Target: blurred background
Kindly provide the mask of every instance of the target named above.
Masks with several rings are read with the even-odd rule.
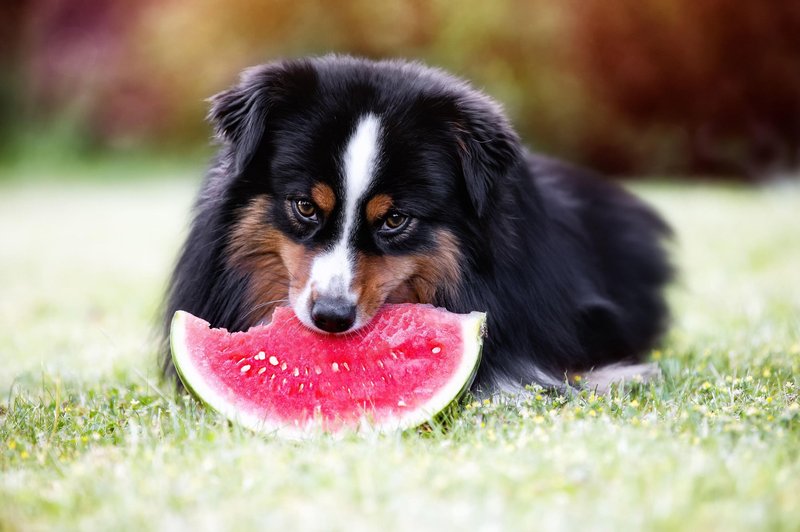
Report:
[[[527,143],[534,148],[620,176],[693,177],[761,181],[781,177],[797,178],[800,161],[800,2],[792,0],[460,0],[341,1],[255,0],[140,0],[135,2],[83,0],[2,0],[0,16],[0,169],[44,161],[88,161],[109,157],[171,158],[201,161],[209,155],[209,128],[204,122],[207,97],[233,83],[242,67],[278,58],[336,51],[375,57],[418,58],[467,78],[502,102]]]

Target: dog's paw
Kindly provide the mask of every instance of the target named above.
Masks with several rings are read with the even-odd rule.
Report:
[[[582,388],[593,390],[599,394],[603,394],[607,393],[615,386],[620,386],[626,383],[643,383],[652,382],[661,378],[662,374],[659,366],[655,363],[627,364],[621,363],[617,363],[595,369],[581,375],[580,384]]]

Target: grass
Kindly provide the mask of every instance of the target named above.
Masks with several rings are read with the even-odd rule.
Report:
[[[397,435],[285,444],[231,426],[186,398],[176,400],[158,384],[151,326],[168,269],[179,244],[196,180],[186,172],[161,168],[156,180],[7,179],[0,186],[0,530],[131,530],[306,529],[310,530],[507,529],[797,530],[800,526],[800,240],[800,186],[778,185],[762,189],[662,184],[637,186],[637,191],[659,207],[676,227],[675,256],[683,274],[670,293],[676,322],[662,348],[652,353],[664,372],[664,380],[650,385],[634,384],[604,397],[586,392],[569,398],[537,388],[519,404],[468,401],[451,426]]]

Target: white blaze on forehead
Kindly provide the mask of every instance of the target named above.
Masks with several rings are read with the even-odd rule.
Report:
[[[379,149],[379,142],[380,126],[378,118],[374,115],[369,114],[362,118],[348,144],[343,160],[343,173],[345,180],[346,194],[344,199],[345,215],[345,231],[352,225],[359,201],[368,187],[373,177]]]
[[[298,301],[298,306],[305,309],[294,309],[299,313],[308,308],[310,295],[313,290],[318,296],[341,297],[355,301],[356,297],[352,289],[355,266],[355,255],[352,246],[358,207],[373,178],[377,165],[380,146],[380,123],[378,117],[372,114],[367,114],[358,122],[341,158],[344,183],[344,195],[342,199],[343,217],[341,232],[337,241],[331,250],[317,257],[312,264],[308,283]]]

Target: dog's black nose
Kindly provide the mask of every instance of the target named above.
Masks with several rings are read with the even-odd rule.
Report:
[[[311,317],[315,326],[324,331],[332,333],[337,333],[346,331],[352,326],[355,321],[356,315],[356,306],[342,298],[320,298],[314,302],[311,311]]]

